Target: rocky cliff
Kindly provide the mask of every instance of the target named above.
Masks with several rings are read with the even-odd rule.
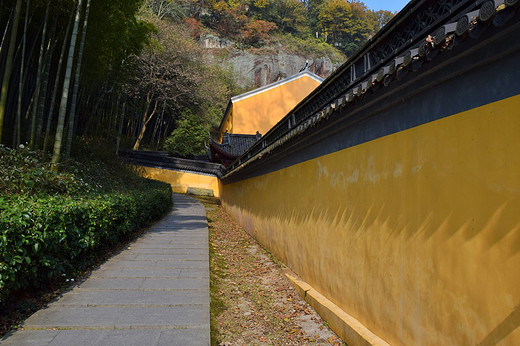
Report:
[[[282,51],[265,55],[253,54],[246,51],[233,50],[228,59],[223,62],[227,68],[231,68],[236,79],[237,84],[242,87],[258,87],[266,85],[287,77],[297,73],[306,66],[306,60],[309,63],[308,68],[310,71],[324,78],[328,77],[335,68],[328,57],[313,59],[301,56],[288,54]]]
[[[284,51],[282,47],[273,48],[272,47],[254,50],[242,50],[235,48],[232,41],[208,35],[200,39],[201,43],[213,57],[214,61],[227,70],[231,70],[238,86],[247,89],[252,89],[266,85],[287,77],[297,73],[308,63],[308,70],[324,78],[328,77],[341,63],[333,63],[329,57],[312,58],[297,54],[291,54]]]

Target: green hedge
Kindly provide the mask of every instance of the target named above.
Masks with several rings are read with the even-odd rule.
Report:
[[[102,195],[68,197],[62,196],[31,197],[16,195],[0,195],[0,305],[5,302],[11,293],[17,290],[36,287],[42,283],[62,274],[84,269],[93,263],[96,257],[123,236],[145,226],[162,215],[171,208],[171,187],[167,184],[155,181],[148,181],[137,190],[122,193],[112,192]]]

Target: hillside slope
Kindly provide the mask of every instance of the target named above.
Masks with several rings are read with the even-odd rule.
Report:
[[[211,57],[213,62],[231,73],[232,77],[239,88],[249,89],[265,85],[299,72],[307,64],[309,70],[325,78],[350,55],[358,49],[394,15],[390,11],[371,11],[361,1],[325,0],[197,0],[193,1],[181,0],[148,0],[148,7],[160,17],[169,17],[175,21],[183,21],[191,30],[193,38],[198,41]]]

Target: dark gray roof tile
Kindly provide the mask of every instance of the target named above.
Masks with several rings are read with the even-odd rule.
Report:
[[[212,139],[211,144],[219,150],[228,155],[233,157],[237,157],[241,155],[245,152],[261,137],[260,134],[256,135],[240,134],[232,134],[224,133],[223,136],[222,144],[219,143],[213,140]]]

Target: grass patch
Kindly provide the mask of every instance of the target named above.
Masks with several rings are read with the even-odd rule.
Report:
[[[217,253],[214,245],[211,239],[214,239],[215,228],[214,223],[218,220],[217,209],[221,204],[219,199],[214,197],[200,196],[193,196],[203,204],[206,210],[207,216],[209,235],[210,240],[209,245],[210,271],[210,296],[211,300],[210,305],[210,328],[211,344],[216,345],[220,344],[218,324],[216,317],[223,313],[228,308],[225,302],[219,295],[220,280],[224,278],[228,269],[224,260],[221,254]]]

